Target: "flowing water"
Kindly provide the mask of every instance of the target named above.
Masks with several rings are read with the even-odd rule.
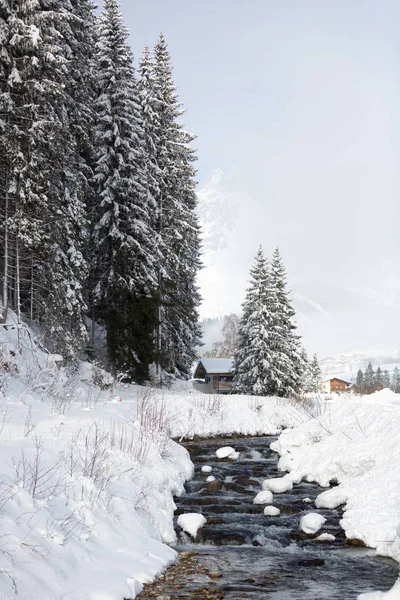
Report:
[[[376,556],[373,550],[348,545],[339,524],[342,510],[318,510],[327,520],[321,531],[333,534],[336,541],[322,542],[301,533],[299,525],[300,517],[310,511],[316,511],[312,503],[304,503],[305,497],[313,500],[323,490],[315,484],[303,482],[287,493],[274,495],[274,503],[281,511],[280,517],[265,517],[262,506],[253,504],[253,500],[261,485],[262,479],[283,476],[277,470],[277,455],[269,449],[274,437],[235,438],[231,437],[188,442],[183,444],[188,450],[195,465],[195,476],[186,486],[186,494],[176,500],[177,507],[176,516],[189,512],[202,513],[208,520],[194,541],[177,526],[178,542],[176,549],[181,552],[196,551],[199,559],[209,573],[213,573],[212,578],[199,572],[189,576],[176,587],[172,580],[163,591],[163,597],[188,599],[197,597],[199,586],[206,591],[208,586],[212,587],[214,597],[230,600],[259,599],[282,600],[353,600],[360,591],[391,588],[398,575],[398,565],[392,561]],[[217,460],[215,450],[226,445],[232,446],[241,453],[238,460]],[[217,483],[207,484],[206,479],[209,474],[200,472],[203,465],[210,465]]]

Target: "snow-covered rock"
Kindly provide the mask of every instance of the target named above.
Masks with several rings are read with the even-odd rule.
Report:
[[[211,466],[205,465],[206,466],[202,466],[201,471],[203,473],[211,473],[213,469],[212,468]]]
[[[267,479],[263,481],[262,486],[263,490],[269,490],[272,492],[277,494],[284,493],[293,489],[293,484],[291,480],[285,477],[280,478],[275,478]]]
[[[328,542],[335,541],[335,539],[336,539],[334,535],[327,533],[323,533],[316,538],[316,541],[321,542]]]
[[[239,457],[239,453],[235,451],[235,449],[229,446],[224,446],[226,447],[219,448],[216,452],[216,454],[217,458],[221,459],[228,458],[235,460]]]
[[[206,482],[212,482],[216,480],[217,479],[213,476],[210,476],[206,478]]]
[[[302,531],[308,535],[313,535],[317,533],[321,529],[323,525],[326,521],[325,517],[317,513],[309,513],[300,518],[300,527]]]
[[[180,528],[194,538],[196,538],[198,530],[207,522],[206,518],[202,515],[198,513],[188,513],[182,514],[178,517],[177,523]]]
[[[280,515],[281,513],[280,509],[276,507],[272,506],[266,506],[264,509],[264,515],[267,516],[276,517]]]
[[[271,491],[267,490],[258,493],[255,497],[253,501],[254,504],[271,504],[273,501],[273,495]]]

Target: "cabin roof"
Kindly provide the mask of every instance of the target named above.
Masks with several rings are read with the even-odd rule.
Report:
[[[195,375],[200,365],[203,366],[207,374],[226,374],[234,372],[234,358],[201,358],[195,370]]]
[[[348,381],[338,377],[332,377],[327,379],[326,378],[325,382],[331,382],[335,380],[346,384],[347,385],[352,385],[352,382]]]

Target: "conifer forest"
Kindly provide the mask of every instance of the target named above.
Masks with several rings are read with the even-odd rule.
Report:
[[[1,234],[2,322],[7,325],[10,306],[16,311],[19,327],[23,320],[40,328],[45,346],[72,361],[81,351],[95,355],[97,328],[105,330],[109,367],[140,383],[150,378],[187,377],[199,342],[198,308],[200,299],[195,277],[200,266],[199,228],[196,213],[194,136],[185,131],[180,120],[184,112],[173,77],[173,69],[166,39],[161,34],[152,51],[145,47],[141,60],[135,65],[117,0],[106,0],[99,18],[91,0],[0,0],[0,194]]]

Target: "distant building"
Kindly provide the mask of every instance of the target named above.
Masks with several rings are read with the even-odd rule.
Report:
[[[201,358],[194,372],[194,378],[199,381],[194,382],[195,389],[204,393],[213,394],[231,394],[234,375],[234,360],[231,358]]]
[[[353,390],[354,384],[351,382],[335,377],[328,379],[323,382],[323,391],[326,393],[341,393],[351,391]]]

